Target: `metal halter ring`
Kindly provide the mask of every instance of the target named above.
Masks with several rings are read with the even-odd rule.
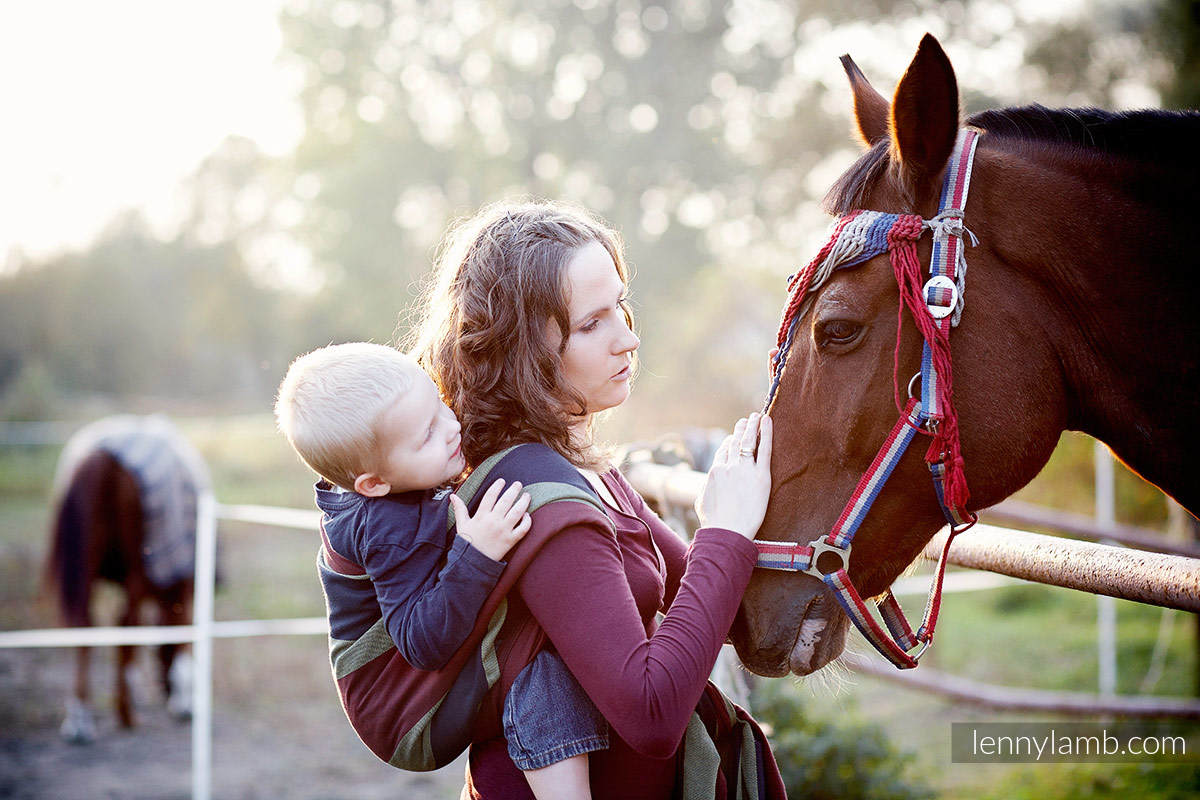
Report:
[[[822,579],[829,574],[848,569],[851,549],[851,544],[847,543],[839,546],[830,544],[827,537],[823,536],[813,541],[808,545],[813,549],[809,568],[803,573]],[[826,553],[834,554],[839,560],[839,564],[835,567],[824,570],[818,565],[818,560]]]
[[[918,380],[922,377],[922,372],[918,371],[909,379],[907,392],[909,399],[914,399],[914,386]]]

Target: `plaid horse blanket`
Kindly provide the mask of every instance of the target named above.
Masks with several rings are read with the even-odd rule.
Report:
[[[166,588],[194,574],[197,497],[212,486],[208,471],[200,455],[164,415],[119,415],[98,420],[83,427],[69,439],[58,462],[54,485],[54,493],[60,498],[77,465],[91,453],[99,450],[109,453],[133,476],[139,488],[145,526],[144,541],[144,563],[148,578],[159,588]]]

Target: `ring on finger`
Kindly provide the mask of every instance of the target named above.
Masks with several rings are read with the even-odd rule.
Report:
[[[754,448],[746,448],[742,447],[744,448],[740,448],[738,452],[740,456],[745,457],[752,458],[754,455]]]

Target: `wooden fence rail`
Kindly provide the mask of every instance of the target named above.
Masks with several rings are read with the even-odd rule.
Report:
[[[1195,546],[1166,541],[1156,532],[1130,526],[1103,525],[1090,518],[1042,508],[1009,500],[987,511],[982,517],[994,521],[1003,520],[1088,538],[1117,540],[1162,551],[1155,552],[1046,535],[981,523],[955,539],[947,556],[951,564],[1021,579],[1191,612],[1200,611],[1200,564]],[[985,684],[924,667],[903,672],[877,658],[847,653],[841,660],[855,670],[918,690],[936,693],[955,700],[997,710],[1042,712],[1085,716],[1200,719],[1200,700],[1188,698],[1058,692]],[[624,472],[634,488],[664,509],[691,508],[704,483],[705,475],[680,466],[663,466],[643,461],[630,464]],[[923,556],[936,561],[946,534],[943,530],[926,547]]]
[[[1176,609],[1200,612],[1200,559],[1069,539],[981,523],[954,540],[948,557],[951,564],[999,573],[1018,578]],[[626,472],[627,479],[643,495],[669,505],[691,507],[704,481],[704,474],[676,466],[662,466],[646,462],[631,465]],[[1060,521],[1072,519],[1056,511],[1041,515],[1024,503],[1018,510],[1021,518],[1038,527],[1055,528]],[[1083,525],[1073,519],[1072,531],[1111,538],[1110,532],[1095,525]],[[924,552],[935,560],[944,540],[944,532],[935,537]],[[1154,532],[1133,528],[1140,540]]]

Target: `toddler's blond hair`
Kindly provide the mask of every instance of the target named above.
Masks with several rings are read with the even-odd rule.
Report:
[[[413,385],[413,371],[420,369],[413,358],[392,347],[364,342],[356,342],[326,346],[301,356],[292,362],[279,388],[274,410],[278,426],[303,461],[322,478],[351,491],[357,476],[374,470],[379,454],[377,423],[382,412]]]

